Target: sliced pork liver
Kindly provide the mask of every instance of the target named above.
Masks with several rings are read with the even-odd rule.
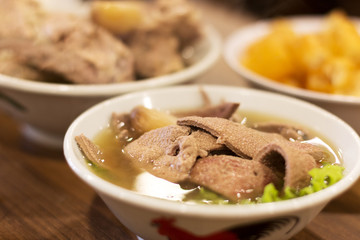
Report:
[[[280,135],[275,133],[268,133],[249,128],[239,123],[220,118],[212,117],[201,117],[191,116],[178,119],[177,125],[196,127],[200,128],[208,132],[218,138],[217,142],[225,145],[240,157],[252,159],[257,154],[259,150],[263,148],[270,143],[276,143],[280,145],[285,145],[294,148],[300,149],[305,153],[311,154],[315,158],[323,158],[322,149],[314,145],[298,142],[290,142]]]
[[[264,164],[275,171],[278,176],[284,178],[284,187],[288,186],[297,189],[301,188],[309,184],[310,178],[308,171],[316,166],[316,161],[314,157],[322,158],[322,149],[313,145],[299,142],[292,142],[287,140],[279,134],[261,132],[231,121],[219,118],[186,117],[178,120],[178,124],[198,127],[207,131],[219,139],[216,142],[224,144],[233,151],[240,157],[244,156]]]
[[[222,145],[216,143],[216,139],[212,136],[204,132],[196,131],[192,131],[190,127],[173,125],[153,130],[145,133],[142,136],[125,147],[125,152],[136,165],[144,169],[154,175],[172,182],[181,182],[187,178],[191,169],[195,163],[198,157],[203,157],[207,156],[209,151],[223,149]]]
[[[251,198],[253,199],[262,195],[264,187],[269,183],[273,182],[277,186],[279,187],[281,182],[280,178],[275,175],[272,170],[259,162],[251,160],[243,159],[238,157],[225,155],[215,155],[199,159],[191,171],[190,176],[190,181],[208,188],[234,201]]]
[[[253,161],[262,163],[267,166],[275,172],[279,177],[283,177],[284,181],[284,187],[290,187],[293,189],[300,189],[309,185],[311,178],[308,172],[312,169],[316,167],[316,163],[314,159],[311,155],[307,154],[300,150],[284,145],[279,145],[275,143],[273,144],[269,144],[259,151],[257,155],[255,155]]]

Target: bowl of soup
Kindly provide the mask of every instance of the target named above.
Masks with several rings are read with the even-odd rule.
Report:
[[[216,62],[220,52],[220,36],[214,28],[203,23],[202,19],[194,16],[198,10],[184,2],[181,17],[188,20],[180,19],[174,11],[178,6],[159,1],[149,4],[147,14],[140,14],[144,6],[133,6],[132,12],[126,15],[126,3],[105,3],[93,8],[92,3],[74,0],[64,1],[38,1],[7,2],[0,7],[0,14],[5,17],[3,22],[14,22],[12,30],[0,32],[0,62],[0,111],[12,116],[24,126],[24,135],[32,141],[46,145],[61,148],[65,132],[72,120],[83,111],[94,104],[113,96],[140,90],[179,84],[190,81],[204,73]],[[117,26],[124,26],[126,21],[136,14],[151,22],[151,26],[145,26],[143,21],[132,28],[133,35],[120,35],[111,31],[91,17],[100,8],[103,17]],[[181,26],[191,29],[191,37],[175,26],[180,22],[187,23]],[[171,22],[166,31],[162,32],[164,20]],[[120,24],[113,21],[112,16],[117,18],[126,17]],[[172,14],[160,14],[159,12],[164,6]],[[7,29],[6,24],[0,28]]]
[[[118,219],[135,234],[144,239],[168,239],[198,237],[217,237],[223,239],[261,238],[268,239],[288,239],[304,228],[332,199],[343,193],[358,179],[360,172],[360,138],[349,125],[334,115],[312,104],[282,95],[258,90],[212,85],[199,86],[193,85],[163,88],[132,93],[106,100],[92,107],[80,115],[71,125],[66,133],[63,147],[67,162],[76,175],[95,190]]]

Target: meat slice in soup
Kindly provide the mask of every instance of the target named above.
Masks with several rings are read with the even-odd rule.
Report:
[[[197,131],[193,131],[188,127],[173,125],[157,129],[145,133],[136,140],[127,145],[124,150],[131,160],[138,166],[146,170],[150,173],[156,176],[172,182],[180,182],[187,179],[190,171],[198,157],[206,157],[210,151],[217,150],[221,150],[224,146],[216,143],[216,139],[211,135],[204,132]]]
[[[279,134],[262,132],[247,127],[239,123],[220,118],[216,118],[206,117],[204,118],[193,116],[178,119],[177,123],[180,125],[196,127],[200,128],[208,132],[217,138],[217,142],[225,145],[240,157],[252,159],[258,152],[258,151],[270,143],[274,143],[275,142],[279,144],[288,146],[292,148],[300,148],[304,152],[321,159],[323,150],[315,145],[297,142],[291,142],[287,140]]]
[[[309,185],[311,178],[308,172],[312,169],[316,167],[316,163],[314,159],[311,155],[307,154],[302,151],[295,148],[292,148],[286,145],[280,145],[273,143],[267,145],[257,153],[252,161],[257,161],[262,163],[270,168],[279,176],[283,177],[284,181],[284,187],[289,187],[293,189],[300,189],[304,187]]]
[[[260,162],[227,155],[216,155],[214,156],[209,156],[198,160],[191,171],[190,176],[190,181],[206,187],[236,202],[236,201],[246,199],[254,199],[262,194],[264,188],[267,184],[272,183],[276,186],[281,187],[281,179],[269,168]]]
[[[199,127],[209,132],[217,138],[217,142],[225,144],[230,149],[240,156],[245,156],[265,164],[276,171],[280,175],[284,175],[284,186],[296,189],[309,185],[311,179],[307,172],[316,166],[316,161],[313,156],[317,156],[317,154],[310,155],[313,153],[322,153],[322,149],[310,144],[289,141],[280,135],[272,133],[264,133],[224,119],[216,118],[187,117],[178,120],[178,124],[183,125]]]
[[[75,137],[75,139],[76,141],[83,153],[90,161],[95,163],[104,168],[108,168],[108,166],[102,161],[103,159],[102,153],[98,146],[92,142],[92,141],[82,134],[80,135]]]

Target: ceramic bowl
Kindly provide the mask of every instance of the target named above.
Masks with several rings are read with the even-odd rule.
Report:
[[[282,95],[258,90],[211,85],[202,87],[214,104],[223,100],[240,102],[241,109],[255,111],[273,115],[309,126],[330,142],[337,149],[342,153],[345,177],[337,183],[321,191],[299,198],[278,202],[247,205],[202,205],[183,203],[142,195],[130,190],[125,189],[106,181],[93,173],[88,167],[74,139],[76,135],[84,134],[91,139],[102,129],[108,125],[110,116],[114,112],[128,112],[137,105],[143,105],[150,108],[167,109],[182,109],[200,107],[203,103],[202,95],[199,91],[199,86],[181,86],[137,92],[110,99],[94,106],[82,114],[72,123],[65,136],[64,145],[64,154],[69,165],[76,175],[95,190],[118,219],[135,234],[146,240],[179,239],[191,239],[195,236],[204,239],[215,234],[223,234],[234,229],[240,234],[238,239],[271,239],[277,240],[288,239],[301,230],[320,212],[329,201],[343,193],[359,178],[360,170],[360,138],[350,126],[334,115],[312,104]]]
[[[194,53],[189,60],[190,65],[183,70],[170,74],[158,77],[131,82],[110,84],[94,85],[78,85],[62,84],[39,82],[16,78],[0,74],[0,111],[4,111],[13,116],[22,123],[25,123],[24,131],[24,135],[33,141],[50,146],[61,148],[64,135],[70,123],[82,112],[91,106],[101,101],[114,96],[130,92],[173,85],[183,83],[191,80],[207,71],[216,62],[221,51],[221,40],[219,35],[211,26],[205,27],[205,37],[198,44],[194,46]]]
[[[246,68],[245,66],[241,65],[239,59],[241,59],[249,45],[270,32],[271,21],[259,21],[238,29],[228,36],[224,44],[223,55],[229,67],[245,79],[254,84],[254,86],[299,98],[313,103],[329,111],[343,119],[348,123],[360,134],[360,114],[356,113],[360,111],[360,98],[358,97],[322,93],[303,89],[297,88],[282,84],[262,76]],[[312,16],[314,17],[295,17],[287,19],[290,23],[296,33],[307,33],[316,32],[323,28],[324,21],[325,21],[324,17]],[[354,18],[353,21],[360,30],[360,20]]]

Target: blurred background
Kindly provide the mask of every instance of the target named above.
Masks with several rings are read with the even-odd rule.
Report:
[[[227,5],[231,7],[240,7],[259,17],[264,18],[268,18],[282,16],[304,14],[323,14],[328,12],[333,9],[341,9],[345,11],[350,15],[360,15],[360,1],[346,0],[285,0],[287,1],[281,0],[228,0],[224,1],[212,0],[208,1],[216,2]]]

